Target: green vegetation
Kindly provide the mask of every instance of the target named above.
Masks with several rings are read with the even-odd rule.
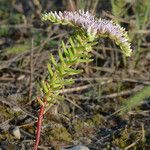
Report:
[[[29,51],[31,49],[31,45],[28,41],[27,43],[20,44],[16,44],[8,48],[4,49],[7,55],[14,54],[22,53],[26,51]]]
[[[145,99],[150,97],[150,86],[148,86],[144,88],[138,92],[133,96],[132,96],[128,99],[125,101],[124,102],[122,110],[122,112],[128,112],[129,111],[133,108],[135,108],[135,107],[140,105],[143,101],[144,99],[145,101]]]

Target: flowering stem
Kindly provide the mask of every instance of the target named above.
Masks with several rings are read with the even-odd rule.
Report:
[[[40,139],[41,128],[42,124],[43,116],[45,108],[45,105],[41,105],[39,113],[37,125],[36,136],[36,142],[34,146],[34,150],[37,150],[38,148],[39,143]]]
[[[36,138],[36,142],[33,150],[37,150],[39,145],[41,128],[42,124],[43,115],[47,108],[52,106],[57,101],[54,99],[60,99],[60,92],[64,87],[68,85],[73,84],[73,79],[66,77],[81,73],[81,70],[72,69],[72,66],[79,63],[89,62],[92,61],[90,52],[92,51],[92,46],[95,45],[94,40],[102,36],[108,37],[116,42],[117,45],[121,48],[123,53],[127,56],[130,56],[132,51],[128,38],[126,31],[121,27],[117,24],[111,21],[97,18],[88,12],[80,11],[68,12],[70,11],[58,12],[60,13],[51,12],[42,16],[42,18],[44,21],[48,20],[54,23],[58,24],[67,25],[67,24],[72,26],[76,29],[80,28],[73,37],[74,38],[69,38],[69,45],[66,46],[62,40],[62,52],[60,49],[58,53],[60,58],[58,62],[51,53],[50,56],[50,63],[47,64],[49,74],[49,78],[41,82],[41,88],[43,93],[43,97],[41,100],[38,96],[37,99],[41,106],[39,113],[37,125]]]

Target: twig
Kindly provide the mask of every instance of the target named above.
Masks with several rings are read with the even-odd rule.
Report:
[[[92,53],[97,57],[101,59],[104,59],[104,56],[96,51],[93,50]]]
[[[142,86],[138,87],[137,87],[133,89],[119,92],[120,93],[115,93],[107,95],[101,96],[101,99],[111,98],[115,98],[115,97],[128,95],[136,92],[142,89],[144,87]]]
[[[141,84],[139,83],[146,85],[150,85],[150,81],[143,80],[139,78],[139,79],[132,78],[134,79],[130,78],[125,78],[115,77],[111,76],[113,77],[99,77],[87,78],[89,77],[85,78],[77,78],[73,80],[76,81],[108,81],[109,80],[116,81],[119,82],[117,81],[125,82],[138,83]]]
[[[33,71],[34,73],[33,68],[33,49],[34,39],[32,39],[32,46],[30,56],[30,77],[29,90],[29,102],[31,100],[33,87],[32,81],[33,79]]]
[[[113,19],[117,20],[116,19],[120,22],[127,23],[129,24],[130,22],[128,20],[124,19],[118,18],[110,14],[105,11],[101,12],[104,14],[102,15],[110,18]]]
[[[31,72],[29,71],[31,70],[28,70],[17,68],[8,67],[7,69],[12,70],[10,71],[18,72],[26,74],[29,74],[29,76]],[[34,72],[33,73],[34,76],[42,77],[42,75],[38,73]],[[0,79],[1,81],[1,77]]]
[[[28,132],[22,129],[20,129],[21,133],[22,133],[31,138],[34,138],[34,136]]]
[[[89,68],[94,69],[100,71],[111,73],[114,73],[115,72],[115,68],[111,67],[113,68],[103,67],[98,67],[90,66],[86,66]]]
[[[69,5],[68,6],[71,11],[75,11],[76,9],[75,2],[71,0],[69,0],[68,3]]]
[[[142,140],[144,143],[145,139],[145,134],[144,125],[145,124],[141,123],[142,133]]]
[[[88,84],[88,85],[81,86],[73,88],[65,89],[60,90],[59,92],[62,93],[67,93],[77,91],[84,90],[90,87],[92,87],[92,84]]]
[[[150,31],[148,30],[138,30],[136,31],[135,32],[135,33],[144,34],[150,34]]]
[[[136,145],[139,140],[136,141],[125,148],[124,150],[127,150]]]
[[[6,81],[10,82],[14,82],[15,79],[10,77],[2,77],[1,76],[0,81],[4,82],[8,82]]]

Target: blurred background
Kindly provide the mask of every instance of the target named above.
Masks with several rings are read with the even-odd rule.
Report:
[[[0,149],[9,150],[32,149],[35,138],[35,129],[39,106],[36,100],[36,96],[40,94],[39,82],[47,76],[47,63],[49,60],[49,54],[52,53],[58,59],[58,49],[62,40],[67,41],[68,35],[72,32],[71,28],[55,25],[48,22],[44,23],[41,20],[41,14],[50,11],[61,11],[68,10],[73,11],[81,9],[89,11],[97,17],[113,20],[125,28],[128,32],[133,51],[132,57],[128,58],[124,57],[120,52],[118,47],[110,39],[99,39],[99,44],[94,47],[92,51],[94,62],[87,64],[78,65],[86,71],[80,75],[74,76],[75,84],[70,87],[66,87],[66,93],[63,94],[64,100],[52,108],[45,114],[42,131],[40,149],[60,149],[63,147],[71,147],[79,144],[87,146],[91,150],[109,149],[114,150],[128,149],[145,150],[150,149],[150,55],[150,0],[70,0],[0,0]]]

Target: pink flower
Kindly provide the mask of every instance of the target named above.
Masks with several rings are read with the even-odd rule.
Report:
[[[54,23],[61,24],[68,24],[72,26],[78,27],[82,29],[83,29],[90,39],[90,40],[94,40],[94,39],[103,35],[115,41],[115,43],[121,47],[122,51],[126,56],[130,56],[132,51],[130,45],[129,41],[128,43],[128,38],[127,33],[124,28],[123,28],[117,24],[109,20],[101,19],[96,18],[96,17],[87,11],[80,10],[78,11],[73,11],[75,12],[68,11],[60,12],[60,10],[57,14],[57,12],[51,12],[43,15],[42,18],[44,20],[49,20]]]

